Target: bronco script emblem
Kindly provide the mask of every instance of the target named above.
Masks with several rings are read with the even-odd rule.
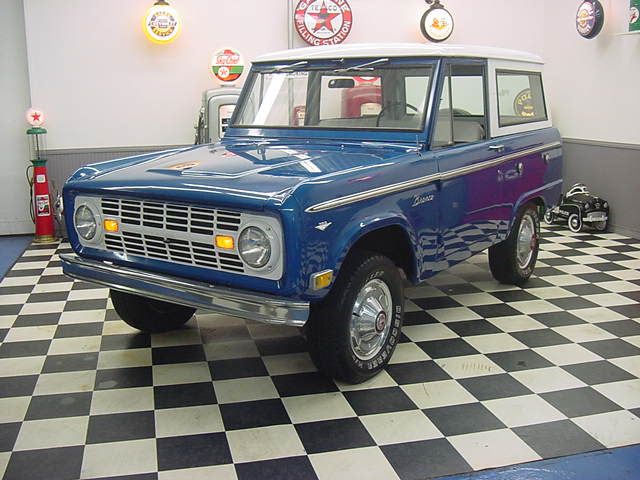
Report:
[[[346,39],[350,32],[353,20],[351,7],[346,0],[300,0],[296,8],[294,21],[297,32],[305,42],[311,45],[332,45],[341,43]]]

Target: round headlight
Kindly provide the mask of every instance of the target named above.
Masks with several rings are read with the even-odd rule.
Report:
[[[250,266],[254,268],[262,268],[267,264],[271,256],[271,243],[265,232],[261,229],[257,227],[248,227],[241,232],[238,241],[238,247],[241,258]]]
[[[97,230],[97,224],[96,219],[92,211],[85,205],[82,205],[77,208],[74,217],[76,232],[85,240],[90,240],[95,237]]]

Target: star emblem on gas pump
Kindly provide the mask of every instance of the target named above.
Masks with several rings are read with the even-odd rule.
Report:
[[[323,1],[319,12],[316,13],[312,12],[308,12],[308,15],[314,19],[316,23],[313,31],[316,32],[322,28],[325,28],[333,33],[334,30],[332,22],[340,13],[329,13],[326,3]]]
[[[35,122],[41,121],[40,120],[41,114],[37,112],[33,112],[31,115],[32,120]]]

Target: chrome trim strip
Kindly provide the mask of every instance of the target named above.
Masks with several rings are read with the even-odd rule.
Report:
[[[215,313],[224,314],[267,323],[303,327],[309,316],[310,303],[264,294],[260,294],[218,286],[182,278],[119,266],[81,257],[75,254],[60,255],[63,272],[70,277],[99,284],[121,291],[170,302],[208,310]]]
[[[394,193],[426,185],[439,180],[447,180],[495,166],[520,157],[529,155],[560,147],[562,146],[562,142],[555,142],[535,147],[501,156],[495,159],[463,167],[443,173],[436,173],[415,179],[372,189],[323,202],[308,207],[305,212],[310,213],[314,213],[323,211],[388,194]]]

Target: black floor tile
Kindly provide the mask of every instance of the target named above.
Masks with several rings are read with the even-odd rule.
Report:
[[[157,438],[157,452],[158,468],[160,471],[232,463],[232,459],[225,433],[214,433],[162,438]]]
[[[292,457],[236,464],[235,468],[238,480],[253,480],[258,479],[281,480],[317,480],[317,476],[307,456],[299,456],[297,457]]]
[[[74,300],[68,301],[65,303],[64,310],[66,312],[72,311],[95,310],[102,310],[106,309],[107,299],[96,299]]]
[[[540,329],[538,330],[531,330],[511,333],[512,336],[529,347],[532,348],[565,344],[571,343],[571,341],[554,331],[546,329]]]
[[[472,403],[468,404],[447,406],[423,410],[426,415],[434,424],[443,435],[450,436],[505,428],[504,424],[488,410],[485,406],[480,403]]]
[[[281,397],[306,395],[311,394],[333,392],[338,391],[338,389],[332,380],[318,372],[303,373],[282,375],[273,376],[272,380]]]
[[[491,292],[491,296],[495,297],[505,303],[523,301],[528,301],[539,300],[539,298],[531,294],[524,290],[506,290],[508,291]]]
[[[216,398],[213,386],[210,382],[203,382],[201,383],[194,383],[160,386],[154,386],[154,403],[156,409],[185,407],[190,406],[216,404]]]
[[[21,375],[23,376],[0,377],[0,398],[7,397],[30,396],[33,392],[38,379],[38,375]]]
[[[358,418],[347,418],[343,419],[314,422],[299,424],[295,425],[296,430],[302,442],[307,454],[317,453],[354,448],[370,446],[374,446],[376,444]]]
[[[562,309],[567,311],[583,309],[588,308],[594,308],[599,307],[599,305],[589,301],[587,297],[566,297],[564,298],[553,299],[547,300],[551,303]]]
[[[208,362],[213,380],[221,380],[237,378],[255,377],[269,375],[261,358],[256,357],[252,358],[247,358],[220,360]]]
[[[124,441],[155,437],[155,420],[153,411],[139,411],[123,413],[100,415],[90,417],[88,426],[87,439],[87,444]]]
[[[0,358],[9,358],[46,355],[48,351],[51,341],[49,340],[35,340],[33,341],[5,342],[0,345]]]
[[[68,283],[72,281],[69,277],[63,274],[58,274],[60,275],[51,275],[41,276],[38,281],[38,284],[65,283]]]
[[[412,299],[412,302],[419,306],[421,308],[425,310],[430,310],[446,308],[451,308],[463,306],[459,302],[448,296],[440,296],[438,297],[431,297],[420,299],[421,298]]]
[[[97,371],[95,383],[95,390],[149,386],[153,385],[152,372],[152,367],[130,367],[126,368],[121,368],[101,370]]]
[[[438,380],[446,380],[451,378],[436,362],[429,360],[416,362],[399,363],[387,365],[386,370],[395,381],[400,385],[437,381]]]
[[[102,336],[100,351],[121,350],[140,348],[149,348],[151,345],[150,335],[145,333],[134,333],[130,334],[106,335]]]
[[[563,420],[553,422],[513,428],[513,430],[524,442],[532,448],[543,458],[550,458],[575,454],[603,449],[605,447],[589,435],[570,420]]]
[[[34,420],[89,415],[92,397],[92,392],[78,392],[74,393],[70,393],[36,396],[32,397],[25,417],[26,420]]]
[[[636,303],[637,304],[631,304],[627,305],[617,306],[608,307],[609,309],[626,317],[633,319],[640,319],[640,304]]]
[[[302,336],[295,335],[293,336],[259,339],[254,340],[260,354],[264,356],[306,352],[309,350],[305,340]]]
[[[405,312],[405,316],[403,320],[403,326],[421,325],[437,323],[439,322],[436,319],[425,311],[415,311],[413,312]]]
[[[60,292],[33,293],[28,296],[27,303],[45,302],[49,302],[66,301],[69,294],[69,291],[64,291]]]
[[[598,327],[610,333],[619,337],[633,336],[640,335],[640,323],[632,320],[617,320],[619,321],[604,322],[598,323]]]
[[[447,327],[462,337],[490,334],[502,333],[502,330],[486,320],[480,319],[475,320],[454,322],[447,323]]]
[[[504,370],[508,372],[512,372],[532,369],[550,367],[554,365],[551,362],[532,350],[527,349],[514,351],[500,352],[486,355],[488,358],[498,365]]]
[[[365,389],[343,392],[343,394],[357,415],[366,415],[393,412],[416,409],[417,407],[400,387],[388,387],[382,388]]]
[[[13,423],[0,423],[0,452],[10,452],[13,448],[19,432],[21,426],[21,422],[17,422]]]
[[[621,407],[590,387],[582,387],[573,389],[544,393],[539,395],[545,400],[565,415],[571,418],[620,410]]]
[[[605,273],[588,273],[584,274],[579,274],[575,276],[582,279],[590,283],[595,284],[603,282],[616,281],[620,280],[616,277],[612,276]],[[604,255],[600,255],[601,258],[604,258]],[[633,258],[628,258],[631,259]]]
[[[482,292],[483,291],[469,283],[461,283],[459,284],[445,285],[437,287],[446,295],[449,296],[476,293]]]
[[[631,356],[640,356],[640,348],[637,347],[621,339],[609,339],[605,340],[581,343],[582,346],[595,353],[603,358],[608,359]]]
[[[99,354],[96,352],[90,352],[88,353],[66,354],[47,356],[43,366],[42,373],[52,373],[87,370],[95,370],[97,366]]]
[[[507,304],[501,303],[496,304],[473,306],[469,308],[479,315],[484,318],[495,318],[505,316],[510,316],[521,315],[522,313]]]
[[[499,374],[461,379],[457,381],[475,397],[481,401],[525,395],[533,393],[509,374]]]
[[[561,287],[570,292],[580,296],[584,296],[610,293],[609,291],[603,288],[593,284],[583,284],[579,285],[567,286]],[[593,265],[589,265],[590,267]]]
[[[198,362],[206,361],[205,354],[202,345],[198,344],[194,345],[175,346],[155,348],[152,349],[152,361],[154,365],[172,364]]]
[[[430,440],[382,446],[382,451],[398,475],[403,480],[418,480],[465,473],[472,471],[471,467],[450,443],[445,439]]]
[[[55,338],[81,337],[82,336],[98,336],[102,334],[103,322],[91,322],[89,323],[83,323],[59,325],[58,326],[55,333]]]
[[[32,450],[13,452],[9,460],[3,480],[25,480],[26,477],[30,480],[74,480],[80,478],[80,473],[83,457],[84,446],[67,447]],[[25,477],[25,472],[29,473]]]
[[[574,315],[568,312],[562,311],[557,312],[552,312],[529,315],[534,319],[549,328],[581,324],[585,324],[585,321]]]
[[[556,258],[552,258],[538,259],[538,263],[554,267],[560,266],[573,265],[577,264],[569,258],[561,257]]]
[[[9,329],[0,329],[0,343],[3,342],[7,335],[9,331]]]
[[[62,313],[42,313],[44,314],[39,314],[19,315],[13,324],[13,327],[26,327],[33,326],[56,325],[58,324],[61,314]]]
[[[428,355],[432,358],[437,359],[441,358],[454,357],[477,354],[480,353],[462,338],[456,338],[452,339],[448,339],[420,342],[416,344]]]
[[[263,427],[273,425],[290,424],[291,421],[283,404],[281,399],[272,399],[244,402],[225,404],[220,404],[220,410],[226,430],[232,430]]]
[[[571,365],[566,365],[562,367],[565,370],[588,385],[593,385],[634,379],[635,377],[628,372],[607,361],[596,361],[594,362],[582,363]]]

